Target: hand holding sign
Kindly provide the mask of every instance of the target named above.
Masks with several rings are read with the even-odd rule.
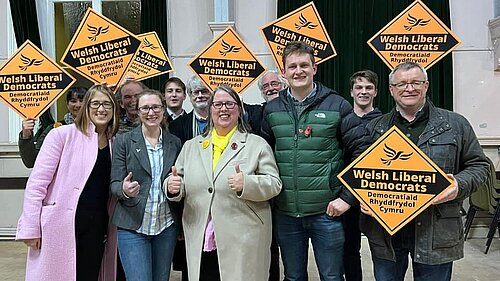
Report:
[[[22,139],[28,139],[32,137],[36,119],[27,117],[29,118],[23,119],[22,124]]]
[[[452,200],[456,198],[458,194],[458,183],[455,177],[451,174],[447,174],[447,177],[455,184],[449,187],[434,200],[433,203],[434,205],[444,203]]]
[[[238,164],[235,166],[235,170],[236,174],[233,175],[228,177],[228,184],[230,188],[234,191],[238,193],[241,193],[243,189],[244,185],[244,178],[243,173],[242,173],[240,168],[240,164]]]

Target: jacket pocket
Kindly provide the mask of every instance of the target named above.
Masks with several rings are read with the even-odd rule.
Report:
[[[456,159],[458,147],[458,140],[454,135],[451,130],[449,130],[441,134],[433,137],[429,139],[429,156],[445,173],[449,173],[453,174],[455,169]]]
[[[245,202],[245,204],[260,222],[262,224],[264,224],[264,221],[263,220],[258,214],[249,204],[250,203]]]
[[[463,236],[463,230],[462,219],[460,213],[460,203],[443,203],[445,204],[435,205],[436,211],[433,216],[434,223],[433,232],[433,248],[444,248],[453,247],[459,244]]]

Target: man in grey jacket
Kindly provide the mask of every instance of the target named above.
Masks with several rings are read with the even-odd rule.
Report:
[[[369,240],[376,280],[403,280],[408,266],[408,253],[412,259],[413,275],[415,281],[431,280],[435,281],[451,280],[453,261],[463,257],[463,227],[460,212],[463,200],[473,192],[486,180],[488,171],[488,161],[469,122],[461,115],[436,107],[426,97],[429,84],[426,71],[418,63],[406,62],[397,66],[389,76],[390,92],[395,101],[396,105],[392,111],[370,122],[368,129],[374,141],[391,127],[395,125],[445,172],[455,184],[435,200],[433,204],[425,210],[394,235],[390,236],[370,214],[368,210],[362,208],[360,227]]]

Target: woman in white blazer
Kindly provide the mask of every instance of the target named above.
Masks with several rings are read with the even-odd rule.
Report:
[[[168,189],[169,200],[178,201],[184,198],[183,226],[185,238],[189,280],[261,281],[268,279],[270,258],[270,248],[272,228],[271,221],[271,211],[268,200],[280,193],[282,185],[272,151],[269,145],[260,137],[249,133],[248,125],[243,121],[243,110],[242,103],[237,93],[230,86],[222,85],[216,89],[210,99],[209,125],[204,134],[186,142],[183,147],[172,171],[172,175],[165,181],[164,188]]]

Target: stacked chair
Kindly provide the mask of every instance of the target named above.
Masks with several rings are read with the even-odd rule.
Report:
[[[477,191],[470,196],[469,200],[470,206],[467,212],[464,232],[465,240],[466,240],[476,213],[478,211],[486,211],[493,215],[492,219],[490,223],[484,253],[487,254],[493,239],[496,229],[499,228],[499,234],[500,232],[500,179],[498,179],[496,175],[495,166],[489,157],[490,167],[490,172],[487,180],[483,185],[479,187]]]

